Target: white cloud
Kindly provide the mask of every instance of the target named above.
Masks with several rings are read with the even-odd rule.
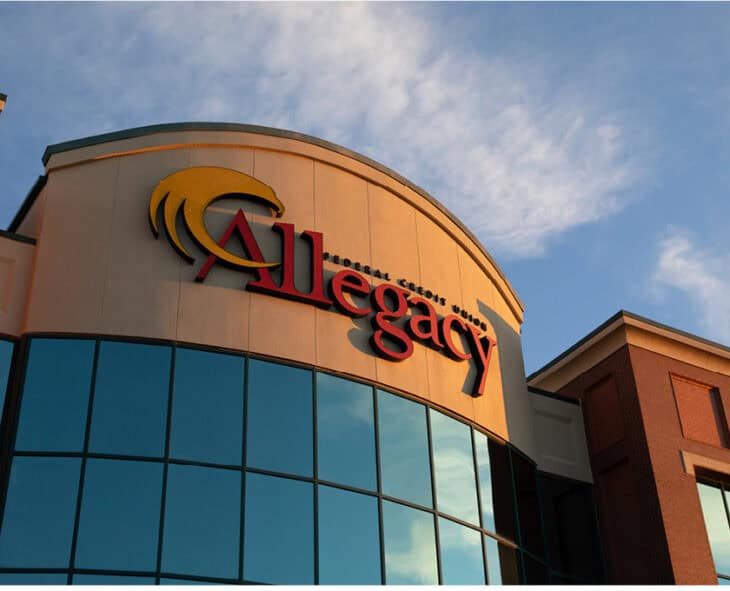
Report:
[[[46,18],[45,28],[34,21],[34,35],[49,39],[55,51],[43,53],[43,76],[62,75],[69,94],[64,121],[83,118],[87,134],[140,123],[211,118],[282,127],[313,134],[364,152],[409,177],[453,210],[491,248],[517,257],[540,255],[551,239],[576,226],[607,217],[627,205],[626,191],[634,186],[639,170],[628,154],[634,139],[632,130],[601,107],[600,97],[592,97],[578,81],[558,92],[544,80],[537,55],[530,65],[448,42],[447,25],[430,18],[424,6],[395,4],[283,5],[278,3],[95,5],[65,20],[62,35],[54,18]],[[41,6],[33,14],[53,14]]]
[[[659,242],[658,257],[653,279],[656,286],[672,288],[681,292],[688,298],[699,315],[702,325],[710,337],[725,342],[730,342],[730,257],[726,254],[721,255],[697,246],[689,235],[683,230],[672,228],[664,238]]]

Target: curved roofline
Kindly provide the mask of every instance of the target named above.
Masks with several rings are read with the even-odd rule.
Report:
[[[486,257],[506,284],[511,294],[515,299],[520,309],[524,313],[524,305],[502,270],[481,242],[448,208],[422,188],[386,166],[366,156],[334,143],[312,136],[296,132],[274,128],[247,124],[218,122],[181,122],[150,125],[87,137],[47,146],[41,159],[45,167],[53,155],[99,144],[166,132],[195,131],[224,131],[245,132],[296,140],[315,145],[359,161],[385,174],[419,194],[436,207],[463,231]]]

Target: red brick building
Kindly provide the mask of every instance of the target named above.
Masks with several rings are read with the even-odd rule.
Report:
[[[723,575],[728,575],[727,556],[730,543],[724,484],[730,482],[730,454],[726,409],[730,408],[730,348],[683,332],[622,310],[544,367],[528,377],[528,385],[581,401],[594,481],[607,576],[609,583],[699,584],[730,583]]]

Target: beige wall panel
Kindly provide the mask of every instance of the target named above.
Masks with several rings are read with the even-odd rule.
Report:
[[[414,342],[414,351],[411,357],[401,362],[395,362],[376,357],[376,380],[391,387],[407,391],[425,399],[430,399],[430,389],[428,379],[428,365],[426,357],[427,353],[426,347]]]
[[[119,160],[109,160],[55,172],[50,178],[45,188],[46,204],[42,234],[38,241],[34,276],[25,331],[46,331],[99,332],[109,247],[109,234],[112,229],[112,216],[119,164]]]
[[[47,189],[44,188],[38,196],[18,227],[17,232],[18,234],[34,238],[37,238],[40,234],[43,215],[45,209],[46,195]]]
[[[416,229],[416,215],[413,209],[391,192],[372,184],[368,184],[370,230],[372,259],[369,263],[374,267],[390,273],[392,281],[402,278],[420,285],[420,271],[418,259],[418,237]]]
[[[314,163],[315,218],[316,230],[324,234],[324,250],[364,262],[371,259],[369,232],[367,183],[361,179],[348,173],[327,165]]]
[[[488,371],[484,395],[473,400],[474,414],[474,421],[506,440],[510,439],[507,423],[499,355],[499,346],[493,352],[490,361],[490,366]]]
[[[79,148],[75,150],[53,154],[46,165],[46,171],[91,159],[102,159],[127,152],[145,150],[160,152],[161,147],[195,142],[195,132],[168,132],[163,133],[101,143],[95,145]]]
[[[482,311],[486,307],[495,310],[495,299],[500,298],[493,284],[467,252],[458,248],[458,260],[460,276],[460,282],[462,289],[465,309],[471,313],[477,316],[482,320],[488,320]],[[495,336],[492,332],[490,336]]]
[[[190,151],[190,166],[214,166],[233,169],[251,175],[253,171],[254,151],[249,148],[243,148],[231,149],[227,148],[201,147]]]
[[[119,159],[119,176],[112,229],[103,308],[103,319],[99,331],[105,333],[173,339],[177,336],[177,323],[181,279],[192,282],[194,275],[192,267],[183,261],[170,245],[163,229],[159,238],[155,239],[150,229],[148,219],[148,204],[151,193],[160,180],[176,171],[190,166],[190,150],[175,150],[163,152],[135,155]]]
[[[0,333],[17,336],[22,333],[32,272],[35,249],[34,245],[4,238],[0,238]]]
[[[436,351],[424,348],[426,352],[428,377],[430,392],[429,400],[436,404],[446,407],[470,420],[474,419],[474,409],[473,398],[467,393],[472,384],[474,372],[471,360],[461,361],[455,361]]]
[[[311,289],[310,269],[312,263],[310,250],[299,236],[304,230],[314,230],[314,165],[311,160],[284,153],[257,150],[254,155],[254,176],[273,188],[287,210],[279,221],[261,214],[250,216],[264,228],[269,227],[276,221],[295,224],[295,285],[305,294]],[[306,363],[315,363],[315,309],[308,305],[261,294],[252,294],[250,307],[249,344],[251,351],[289,358]],[[266,260],[280,260],[281,242],[278,235],[269,230],[258,235]]]
[[[370,322],[367,318],[353,319],[331,310],[315,309],[316,361],[316,365],[333,370],[358,376],[367,379],[376,380],[376,358],[369,347],[369,338],[372,333]]]
[[[250,293],[243,290],[209,283],[197,283],[183,278],[180,288],[180,298],[177,322],[177,339],[181,341],[244,350],[248,349],[248,339],[249,329],[248,322]],[[209,279],[214,274],[212,270]]]
[[[458,248],[438,226],[421,214],[416,214],[416,220],[418,239],[418,253],[420,264],[420,276],[423,287],[430,289],[442,297],[446,297],[446,308],[439,305],[435,306],[439,314],[451,313],[451,305],[464,306],[463,297],[461,288],[458,261]]]
[[[537,454],[536,458],[538,469],[587,482],[593,482],[588,450],[586,443],[582,412],[580,406],[538,394],[530,393]]]
[[[249,351],[271,355],[311,364],[315,364],[315,307],[263,294],[251,294],[249,326]],[[340,335],[331,335],[336,338],[341,338]]]
[[[282,218],[276,221],[294,223],[296,233],[306,230],[313,230],[315,221],[314,208],[314,164],[312,160],[284,153],[256,150],[253,156],[253,176],[272,187],[284,205],[286,210]]]

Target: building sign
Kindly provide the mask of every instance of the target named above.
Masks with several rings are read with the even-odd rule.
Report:
[[[244,287],[248,290],[337,311],[353,318],[369,317],[373,328],[370,343],[376,355],[391,361],[404,361],[413,354],[414,341],[438,351],[457,361],[471,360],[477,372],[471,394],[476,397],[484,393],[491,354],[496,342],[484,333],[486,324],[455,306],[454,311],[462,313],[439,316],[433,304],[446,302],[431,291],[411,284],[402,279],[395,284],[386,282],[371,287],[366,274],[389,281],[389,275],[366,265],[349,263],[324,251],[322,233],[306,230],[297,235],[293,224],[278,222],[272,224],[272,230],[280,236],[281,261],[266,261],[243,212],[239,209],[218,241],[209,235],[204,223],[205,210],[216,200],[232,197],[255,201],[267,205],[274,217],[281,217],[286,210],[271,187],[244,173],[219,167],[192,167],[175,172],[161,181],[152,193],[149,205],[149,219],[154,235],[159,237],[158,219],[162,217],[168,238],[180,255],[191,263],[194,259],[181,242],[175,225],[180,216],[191,237],[207,257],[196,276],[196,281],[204,281],[213,266],[219,263],[252,274],[253,278]],[[312,254],[309,271],[312,285],[307,293],[298,290],[294,283],[295,271],[294,251],[296,238],[309,242]],[[242,258],[224,248],[234,234],[241,239],[247,258]],[[336,261],[344,267],[326,281],[323,260]],[[270,271],[277,268],[281,271],[280,281],[275,281]]]

